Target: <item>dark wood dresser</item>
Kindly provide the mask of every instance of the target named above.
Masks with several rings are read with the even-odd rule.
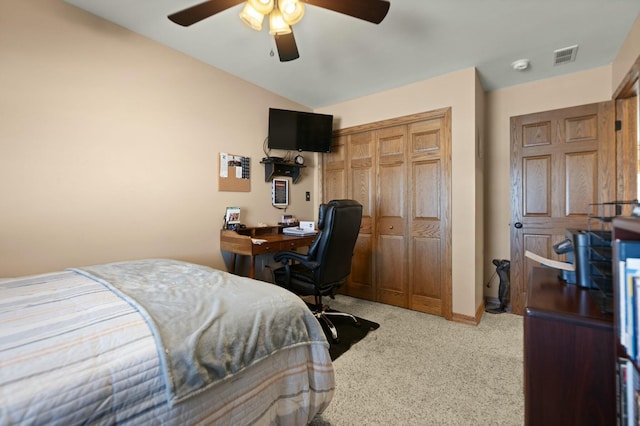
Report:
[[[541,425],[616,425],[616,407],[613,315],[603,313],[589,291],[558,279],[558,270],[546,268],[532,268],[527,291],[524,318],[524,365],[525,425]]]

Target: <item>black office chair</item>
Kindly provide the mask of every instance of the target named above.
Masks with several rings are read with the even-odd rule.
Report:
[[[320,233],[306,254],[290,251],[277,252],[274,256],[274,260],[285,265],[273,271],[274,283],[302,296],[315,296],[314,315],[328,327],[334,341],[338,342],[337,330],[327,316],[331,315],[351,318],[356,326],[360,325],[356,317],[350,314],[331,311],[327,311],[328,307],[322,304],[322,296],[334,297],[338,288],[344,284],[351,271],[352,258],[362,218],[362,205],[353,200],[334,200],[320,206],[317,226]]]

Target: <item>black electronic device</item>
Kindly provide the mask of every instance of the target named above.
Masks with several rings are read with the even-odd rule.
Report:
[[[556,254],[565,254],[569,252],[573,251],[573,244],[572,239],[568,238],[567,238],[561,242],[554,245],[553,244],[553,248]]]
[[[264,157],[261,162],[264,163],[285,162],[283,161],[285,161],[283,157],[267,156],[269,157]]]
[[[331,148],[333,129],[333,115],[269,108],[269,114],[268,141],[268,148],[271,149],[314,152],[330,152]]]

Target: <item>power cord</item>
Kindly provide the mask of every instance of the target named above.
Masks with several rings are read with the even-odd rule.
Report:
[[[491,288],[491,284],[492,280],[496,277],[497,273],[498,272],[494,270],[493,274],[491,276],[486,284],[487,289],[488,288]]]

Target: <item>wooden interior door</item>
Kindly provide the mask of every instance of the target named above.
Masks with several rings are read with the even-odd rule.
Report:
[[[378,161],[377,174],[377,207],[375,255],[377,278],[377,301],[387,304],[404,307],[408,307],[408,266],[406,229],[408,198],[406,171],[407,126],[403,125],[381,129],[376,132],[377,136]]]
[[[525,257],[524,252],[528,250],[549,258],[562,259],[553,251],[552,246],[565,239],[566,228],[584,229],[588,226],[589,204],[615,201],[615,140],[614,105],[612,101],[520,116],[511,118],[511,258],[510,279],[511,311],[520,315],[524,312],[525,294],[529,271],[536,263]]]

